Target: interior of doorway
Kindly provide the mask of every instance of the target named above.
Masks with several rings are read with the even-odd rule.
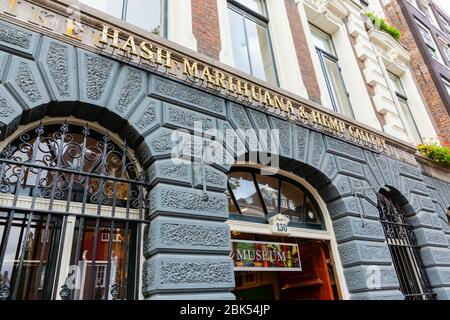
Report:
[[[245,234],[236,233],[231,236],[236,240],[246,240],[263,241],[281,243],[298,243],[302,271],[255,271],[251,270],[239,271],[235,271],[235,278],[236,286],[234,292],[237,300],[338,300],[342,299],[338,284],[329,242],[322,240],[317,240]]]

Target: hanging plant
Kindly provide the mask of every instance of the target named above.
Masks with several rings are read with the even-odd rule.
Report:
[[[371,12],[367,12],[366,11],[365,16],[369,18],[374,26],[380,30],[388,34],[394,38],[395,40],[399,41],[401,37],[401,32],[396,28],[392,26],[384,19],[379,17],[375,14]]]
[[[422,144],[418,145],[417,149],[422,156],[426,158],[447,168],[450,168],[450,145],[445,141],[442,145],[436,142],[428,144]]]

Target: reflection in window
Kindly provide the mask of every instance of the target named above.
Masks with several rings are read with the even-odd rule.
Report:
[[[232,46],[234,61],[234,67],[240,70],[263,80],[276,84],[277,80],[275,70],[275,65],[273,60],[268,28],[268,20],[265,15],[264,4],[262,0],[242,0],[238,1],[230,1],[228,9]]]
[[[232,218],[238,219],[246,217],[255,217],[268,219],[273,216],[280,213],[289,217],[293,226],[318,229],[324,229],[321,212],[316,202],[307,190],[297,183],[281,176],[264,176],[259,174],[256,170],[254,171],[248,170],[234,172],[229,174],[228,185],[229,211]]]
[[[230,174],[229,179],[229,183],[232,194],[233,193],[236,203],[240,210],[241,214],[250,216],[263,217],[265,216],[264,210],[262,206],[262,202],[255,185],[254,178],[251,173],[245,173],[241,174],[235,173],[237,174]]]
[[[106,13],[119,19],[123,20],[141,28],[152,32],[156,34],[163,35],[162,28],[164,8],[165,0],[80,0],[80,2]]]
[[[423,24],[418,21],[415,22],[417,22],[419,31],[429,51],[429,52],[434,59],[442,63],[442,59],[437,49],[436,45],[429,29],[423,25]]]

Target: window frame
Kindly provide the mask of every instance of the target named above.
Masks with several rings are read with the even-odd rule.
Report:
[[[121,17],[116,19],[119,19],[124,22],[152,33],[160,36],[167,39],[168,31],[168,0],[160,0],[161,2],[161,13],[162,17],[160,23],[160,30],[159,34],[154,33],[152,30],[148,30],[133,23],[126,20],[129,0],[121,0],[122,4]],[[82,4],[100,11],[110,16],[111,16],[115,17],[106,12],[91,6],[87,3],[79,1],[82,3]]]
[[[438,49],[438,47],[430,29],[417,19],[416,18],[416,23],[419,30],[420,35],[428,49],[429,52],[433,59],[442,64],[444,64],[443,60]],[[424,33],[425,31],[426,35]]]
[[[419,143],[423,143],[423,140],[420,131],[414,118],[410,108],[410,104],[408,102],[408,97],[406,96],[406,92],[402,82],[399,76],[389,71],[388,70],[389,81],[395,81],[391,78],[395,76],[396,81],[400,87],[403,92],[398,92],[397,88],[394,85],[394,90],[397,98],[400,104],[403,102],[405,103],[408,109],[409,115],[412,121],[413,128],[409,128],[410,130],[414,130],[419,138]],[[404,111],[402,110],[398,110],[402,112]],[[410,127],[409,123],[407,127]]]
[[[276,62],[272,44],[271,33],[270,33],[268,12],[267,7],[265,0],[261,0],[263,8],[265,15],[263,15],[234,0],[227,0],[227,15],[229,10],[231,10],[238,14],[242,16],[244,31],[246,47],[247,55],[248,63],[249,61],[250,75],[251,75],[263,81],[273,83],[265,79],[261,79],[255,76],[253,72],[253,68],[250,55],[248,36],[245,21],[246,18],[260,26],[265,29],[269,44],[268,48],[269,52],[270,59],[272,63],[275,83],[272,84],[279,86],[280,84]],[[233,54],[234,57],[234,51]]]
[[[240,207],[227,179],[227,191],[236,209],[237,213],[230,213],[230,219],[233,220],[244,221],[267,224],[269,218],[273,216],[281,213],[281,189],[283,181],[293,185],[303,192],[303,197],[302,218],[300,222],[295,222],[290,219],[289,223],[289,227],[308,229],[314,230],[327,231],[325,219],[319,204],[315,198],[307,188],[297,181],[294,180],[281,174],[276,174],[269,176],[278,180],[277,199],[277,213],[270,214],[258,184],[256,175],[260,174],[261,170],[256,168],[242,166],[233,167],[229,173],[247,173],[251,175],[257,194],[261,202],[264,216],[264,218],[249,216],[242,214]],[[317,210],[318,219],[320,220],[320,223],[306,222],[305,218],[306,212],[306,199],[309,199]]]
[[[349,117],[355,119],[355,115],[348,90],[346,85],[342,74],[342,70],[339,64],[339,60],[336,54],[336,49],[331,35],[325,32],[313,24],[309,23],[310,24],[311,32],[316,32],[325,36],[328,38],[332,48],[334,52],[328,52],[319,47],[315,46],[314,47],[316,51],[325,81],[327,86],[327,90],[330,97],[331,104],[334,111]],[[338,104],[336,96],[332,87],[332,82],[330,78],[329,73],[324,61],[324,56],[334,62],[338,68],[341,81],[346,94],[346,98],[349,104],[350,108],[350,115],[346,115]]]

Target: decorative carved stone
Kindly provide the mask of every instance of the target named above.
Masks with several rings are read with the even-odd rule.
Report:
[[[189,107],[198,108],[221,117],[225,117],[226,113],[225,106],[225,102],[223,99],[176,82],[157,76],[152,76],[150,92],[153,95],[171,100],[175,103],[180,103]]]
[[[325,136],[325,140],[328,152],[333,153],[340,156],[349,158],[361,162],[365,162],[364,155],[362,149],[358,147],[331,137]]]
[[[171,104],[163,103],[163,110],[164,114],[163,119],[164,124],[170,127],[179,128],[183,128],[191,130],[194,130],[194,126],[200,124],[201,126],[200,130],[204,131],[217,128],[216,119],[212,117],[207,116],[203,114],[195,112],[185,108],[176,106]]]
[[[113,62],[109,60],[104,59],[100,57],[91,55],[89,54],[85,54],[86,64],[86,82],[87,98],[92,100],[97,101],[101,99],[104,92],[107,84],[112,72],[113,66]]]
[[[49,69],[50,74],[52,77],[58,91],[59,95],[66,97],[70,97],[69,74],[69,50],[67,46],[56,42],[51,42],[47,53],[46,62]]]
[[[119,114],[127,114],[135,101],[139,98],[144,87],[144,78],[146,75],[142,71],[132,68],[126,68],[126,76],[124,80],[118,83],[124,83],[120,91],[119,98],[114,108]]]
[[[33,74],[33,73],[29,64],[21,61],[18,65],[18,68],[15,80],[16,84],[23,92],[30,102],[34,103],[42,99],[42,97]]]
[[[10,117],[11,114],[13,114],[15,110],[14,110],[4,98],[0,97],[0,118],[6,118]]]

